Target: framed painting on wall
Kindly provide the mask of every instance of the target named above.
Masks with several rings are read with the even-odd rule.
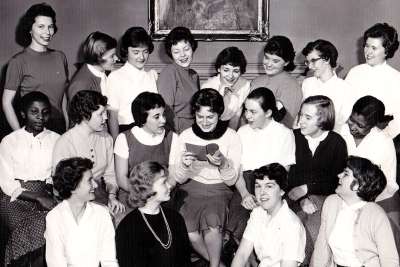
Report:
[[[269,29],[269,0],[149,0],[149,29],[153,39],[163,39],[175,26],[184,26],[190,29],[197,39],[210,41],[217,40],[232,40],[263,41],[268,37]]]

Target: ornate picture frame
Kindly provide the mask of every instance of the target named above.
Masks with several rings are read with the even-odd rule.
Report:
[[[263,41],[267,39],[269,34],[269,0],[149,0],[148,4],[149,10],[149,30],[151,35],[154,40],[162,40],[175,26],[184,26],[190,29],[196,39],[209,41],[228,40],[259,41]]]

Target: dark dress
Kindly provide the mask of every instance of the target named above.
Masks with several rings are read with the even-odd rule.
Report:
[[[323,202],[327,196],[334,193],[338,183],[338,174],[342,172],[346,166],[347,154],[347,147],[343,138],[337,133],[330,131],[325,139],[320,142],[313,155],[309,147],[307,140],[301,132],[299,128],[294,131],[296,146],[296,164],[290,168],[289,175],[289,193],[291,188],[306,184],[308,188],[307,195],[314,203],[319,210],[312,214],[307,214],[301,209],[299,201],[293,202],[289,202],[291,207],[296,213],[302,221],[306,229],[307,234],[306,253],[306,258],[303,263],[308,263],[312,253],[315,241],[317,237],[321,221],[321,213]]]
[[[166,130],[165,135],[163,140],[160,144],[152,146],[153,145],[147,145],[140,143],[136,137],[132,133],[130,129],[122,133],[125,134],[129,149],[128,168],[128,174],[134,166],[145,161],[149,160],[156,161],[166,167],[168,167],[169,160],[169,156],[172,142],[173,132]],[[128,214],[132,209],[127,206],[129,193],[122,189],[120,189],[118,199],[126,206],[126,211],[115,216],[115,220],[117,225],[127,213]]]
[[[120,223],[116,231],[116,246],[118,262],[120,267],[187,267],[191,266],[190,261],[190,245],[184,220],[178,212],[164,207],[163,210],[172,234],[172,241],[171,245],[168,249],[164,249],[154,236],[146,224],[138,209],[131,211]],[[148,222],[162,243],[166,244],[168,239],[167,227],[160,211],[159,214],[154,215],[144,214]]]

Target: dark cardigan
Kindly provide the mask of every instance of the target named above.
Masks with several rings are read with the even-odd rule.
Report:
[[[342,172],[346,165],[347,153],[347,147],[343,138],[338,134],[332,131],[329,132],[327,136],[318,146],[313,156],[309,148],[307,139],[301,134],[300,129],[297,129],[292,132],[294,132],[296,147],[296,164],[290,168],[289,175],[289,188],[307,184],[308,190],[308,194],[312,195],[329,195],[334,193],[338,183],[338,179],[337,175]]]

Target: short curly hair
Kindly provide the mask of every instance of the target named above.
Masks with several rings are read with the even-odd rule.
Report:
[[[142,92],[134,99],[131,105],[131,111],[136,125],[140,127],[141,127],[146,123],[148,115],[148,112],[152,109],[157,108],[161,108],[159,107],[165,108],[166,105],[164,100],[160,94],[149,92]]]
[[[179,26],[180,27],[176,27],[170,31],[165,40],[164,45],[166,54],[171,58],[172,58],[172,54],[171,50],[172,46],[177,44],[178,42],[182,41],[189,42],[194,53],[198,46],[197,42],[189,29],[185,27]]]
[[[82,179],[85,172],[93,168],[93,162],[87,158],[77,157],[73,157],[66,159],[62,160],[58,163],[56,167],[55,172],[52,178],[54,187],[57,192],[62,199],[67,199],[71,197],[72,193],[78,186]]]
[[[21,98],[20,102],[21,112],[23,112],[26,114],[29,108],[32,104],[32,103],[37,101],[38,102],[44,103],[49,109],[50,112],[51,110],[51,106],[49,98],[43,93],[39,91],[33,91],[26,94]]]
[[[354,156],[350,156],[347,161],[346,165],[353,173],[355,179],[350,186],[350,188],[354,188],[357,183],[358,185],[357,195],[364,201],[373,202],[379,194],[383,192],[387,184],[386,178],[383,172],[380,167],[374,164],[368,159]]]
[[[285,193],[288,187],[288,174],[286,170],[281,164],[277,163],[273,163],[266,165],[259,168],[253,171],[254,178],[256,179],[263,180],[266,175],[270,180],[274,180],[279,186],[281,190],[283,190]]]
[[[156,175],[164,171],[165,175],[168,175],[168,171],[164,166],[159,163],[155,161],[145,161],[134,166],[130,172],[129,179],[129,192],[128,205],[133,208],[138,208],[143,207],[146,203],[148,199],[157,194],[152,190]]]
[[[295,69],[294,59],[295,57],[295,52],[292,43],[289,38],[288,38],[284,36],[281,36],[277,35],[279,36],[274,36],[267,40],[266,44],[264,48],[264,54],[268,53],[269,54],[275,55],[281,57],[284,61],[288,63],[283,69],[285,71],[291,71]]]
[[[377,23],[371,27],[364,32],[363,41],[364,39],[364,47],[365,47],[367,39],[370,38],[381,38],[382,40],[382,45],[385,49],[386,59],[388,58],[392,58],[399,47],[398,34],[395,28],[386,23]]]
[[[81,123],[84,120],[90,120],[91,116],[94,111],[98,110],[100,106],[107,107],[107,97],[96,91],[88,90],[82,90],[75,94],[68,106],[68,115],[70,120],[73,125]]]
[[[104,33],[97,31],[90,33],[84,42],[82,48],[82,53],[83,61],[88,64],[97,65],[104,63],[103,56],[106,52],[117,47],[117,43],[116,39]]]
[[[306,57],[314,50],[318,52],[321,58],[327,61],[329,60],[329,63],[332,68],[335,68],[337,65],[338,52],[335,46],[330,42],[326,40],[320,39],[311,42],[310,41],[302,51],[302,54]]]
[[[54,35],[58,29],[56,25],[56,14],[53,8],[49,4],[45,3],[40,3],[31,6],[21,18],[18,24],[16,32],[17,34],[17,43],[24,47],[29,46],[32,40],[31,34],[32,26],[35,22],[36,16],[42,16],[49,17],[52,19],[54,26]]]
[[[239,48],[235,47],[228,47],[224,49],[218,54],[214,67],[215,65],[215,69],[218,73],[218,69],[223,65],[231,65],[235,67],[239,66],[241,74],[245,73],[246,71],[247,62],[245,57],[243,53]]]
[[[143,27],[132,27],[125,31],[125,32],[121,38],[120,40],[119,47],[119,54],[121,58],[125,61],[127,60],[128,54],[128,48],[131,47],[135,48],[138,47],[144,46],[148,48],[148,51],[150,55],[152,53],[154,49],[154,45],[151,38],[147,32]]]
[[[219,117],[221,116],[224,110],[224,103],[223,98],[219,92],[214,89],[210,88],[205,88],[203,89],[198,91],[192,96],[191,103],[191,115],[195,115],[196,112],[200,110],[201,107],[210,107],[211,111],[217,113]]]

